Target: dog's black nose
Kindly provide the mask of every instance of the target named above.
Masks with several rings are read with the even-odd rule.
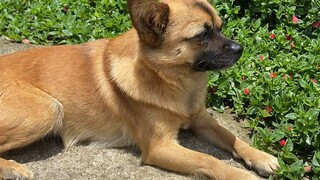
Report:
[[[230,43],[232,44],[225,45],[225,50],[232,53],[237,54],[241,54],[243,51],[243,46],[237,43]]]

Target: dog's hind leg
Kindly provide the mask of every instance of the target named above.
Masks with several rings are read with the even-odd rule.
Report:
[[[63,112],[62,105],[56,100],[44,92],[38,89],[28,85],[16,84],[0,88],[0,153],[13,149],[23,147],[40,139],[47,135],[47,134],[58,130],[62,124]],[[31,171],[26,168],[25,166],[18,163],[0,158],[0,179],[32,179],[33,175]]]

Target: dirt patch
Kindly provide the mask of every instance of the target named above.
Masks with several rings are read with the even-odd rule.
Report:
[[[17,51],[18,51],[34,47],[36,46],[29,44],[23,44],[13,43],[0,38],[0,55],[8,54],[13,53]]]
[[[139,151],[133,148],[113,149],[94,149],[84,146],[77,146],[65,151],[59,138],[54,138],[50,137],[39,141],[25,148],[8,152],[3,155],[8,159],[13,159],[26,165],[34,172],[36,179],[57,180],[55,179],[63,180],[78,179],[76,180],[89,179],[117,179],[126,179],[149,180],[159,179],[170,180],[177,180],[192,179],[192,178],[163,170],[155,167],[142,165],[139,156]],[[224,152],[209,144],[203,140],[195,137],[190,133],[186,131],[182,131],[179,136],[179,140],[182,145],[188,148],[198,151],[213,155],[227,163],[240,168],[245,168],[242,164],[235,161],[231,158],[230,154]],[[239,122],[236,121],[234,115],[228,110],[222,114],[210,111],[215,118],[224,126],[245,141],[249,142],[249,131],[243,128],[246,122],[243,121]],[[21,50],[34,47],[33,45],[20,44],[12,43],[0,38],[0,55],[12,53]]]

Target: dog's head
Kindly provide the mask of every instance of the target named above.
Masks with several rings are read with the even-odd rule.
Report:
[[[148,58],[156,64],[167,64],[167,63],[189,67],[197,71],[218,70],[232,66],[241,56],[243,49],[241,45],[223,36],[220,31],[222,26],[222,22],[217,13],[207,0],[162,0],[160,3],[155,0],[128,0],[128,4],[130,13],[134,28],[136,29],[140,39],[143,50]]]

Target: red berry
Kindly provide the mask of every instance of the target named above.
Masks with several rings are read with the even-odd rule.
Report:
[[[314,21],[312,25],[312,27],[317,29],[320,25],[320,22],[318,21]]]
[[[291,44],[290,42],[290,47],[293,48],[295,48],[295,46],[293,42]]]
[[[263,61],[265,57],[261,55],[260,56],[260,60]]]
[[[280,146],[284,147],[286,144],[286,140],[283,139],[279,141]]]
[[[243,90],[245,95],[249,95],[250,93],[249,89],[248,88],[244,88],[244,90]]]
[[[272,34],[268,37],[271,39],[275,39],[276,37],[276,35],[274,34]]]
[[[293,23],[297,23],[299,19],[295,16],[292,16],[292,21]]]
[[[291,41],[292,40],[292,36],[288,35],[286,36],[286,40]]]
[[[247,79],[245,78],[247,77],[243,76],[241,77],[242,81],[245,81]]]
[[[287,78],[286,79],[286,74],[285,73],[282,77],[285,81]]]
[[[317,82],[317,80],[315,79],[310,79],[312,83],[313,82],[315,85]]]
[[[208,90],[209,93],[214,94],[216,91],[216,89],[212,87],[209,87]]]
[[[269,77],[270,75],[270,78],[275,78],[277,76],[276,73],[270,73]]]
[[[293,78],[293,74],[290,74],[289,76],[292,81]]]
[[[271,113],[272,112],[272,108],[273,107],[269,106],[267,108],[268,113]]]

